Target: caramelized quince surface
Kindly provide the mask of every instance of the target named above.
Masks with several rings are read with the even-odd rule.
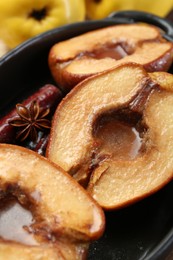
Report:
[[[104,28],[89,32],[56,44],[52,46],[49,55],[49,64],[50,70],[55,80],[62,89],[67,92],[77,84],[86,78],[93,75],[124,63],[127,62],[135,62],[143,65],[146,70],[151,72],[154,71],[167,71],[171,65],[173,58],[173,47],[172,43],[165,40],[162,35],[159,29],[151,25],[145,24],[121,24]]]
[[[85,185],[90,193],[101,206],[106,209],[112,209],[121,207],[127,205],[145,197],[155,192],[171,180],[173,175],[172,133],[173,119],[172,107],[173,103],[173,95],[171,87],[172,75],[166,73],[150,74],[146,73],[140,65],[128,63],[120,66],[95,76],[84,81],[74,88],[65,98],[60,104],[55,114],[50,141],[47,152],[48,157],[67,171],[77,180]],[[166,88],[165,86],[167,81],[171,84]],[[160,76],[158,82],[156,76]],[[137,148],[133,147],[137,144]],[[137,149],[134,153],[133,149]]]
[[[23,249],[23,254],[30,252],[30,256],[34,255],[41,256],[41,259],[57,259],[55,255],[62,255],[62,259],[81,259],[85,255],[90,241],[101,236],[104,230],[104,215],[101,209],[97,204],[78,183],[59,167],[53,164],[42,156],[25,148],[14,145],[0,144],[0,158],[1,200],[5,200],[12,196],[16,198],[20,204],[27,208],[32,212],[33,218],[31,225],[25,227],[25,230],[31,234],[35,238],[36,243],[29,245],[25,245],[28,243],[21,243],[13,242],[8,243],[4,246],[5,240],[0,245],[5,255],[16,250],[18,256]],[[16,243],[19,248],[18,252],[15,248]],[[11,248],[8,252],[7,244]],[[24,259],[30,259],[26,255]]]

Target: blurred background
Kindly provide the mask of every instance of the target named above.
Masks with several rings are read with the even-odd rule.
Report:
[[[126,10],[136,10],[149,12],[169,20],[173,23],[173,0],[7,0],[9,1],[0,0],[0,57],[1,57],[10,50],[27,40],[41,33],[54,28],[67,24],[80,21],[102,19],[106,17],[111,13],[115,11]]]

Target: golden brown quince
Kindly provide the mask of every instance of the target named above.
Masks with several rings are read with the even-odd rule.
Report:
[[[77,180],[82,183],[87,187],[88,191],[101,206],[106,209],[112,209],[119,208],[139,200],[154,193],[170,181],[173,176],[173,112],[172,108],[173,104],[173,76],[165,72],[158,72],[152,76],[152,73],[147,73],[140,65],[129,63],[99,74],[85,80],[70,91],[57,108],[54,118],[50,141],[47,152],[49,159],[58,164],[67,171]]]
[[[15,242],[10,236],[14,236],[13,228],[14,223],[9,223],[8,229],[12,228],[10,233],[2,233],[3,228],[0,224],[0,234],[1,238],[0,245],[1,256],[5,259],[85,259],[89,242],[100,237],[104,230],[104,215],[101,209],[97,204],[78,183],[59,167],[53,164],[45,158],[32,151],[18,146],[5,144],[0,144],[0,176],[1,182],[0,186],[1,212],[1,222],[2,218],[3,208],[9,200],[15,200],[23,207],[29,210],[32,215],[32,223],[29,225],[25,225],[21,228],[27,233],[27,239],[20,239],[20,231],[17,232]],[[10,207],[6,208],[8,217]]]
[[[67,92],[71,89],[78,83],[88,77],[126,62],[134,62],[143,65],[146,70],[151,72],[154,71],[167,71],[172,63],[173,57],[173,44],[163,39],[163,38],[159,29],[153,26],[146,24],[126,24],[121,25],[117,25],[88,32],[84,34],[56,44],[51,49],[49,55],[49,66],[52,74],[55,80],[62,89]]]

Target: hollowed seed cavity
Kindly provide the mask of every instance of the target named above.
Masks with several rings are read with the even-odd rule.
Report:
[[[124,43],[115,43],[117,44],[112,43],[108,43],[101,46],[99,46],[92,51],[88,51],[80,53],[78,56],[79,58],[84,56],[89,57],[91,57],[95,59],[101,59],[109,57],[110,58],[117,60],[121,59],[128,55],[132,54],[134,50],[133,49],[131,46]]]
[[[24,207],[15,196],[9,194],[2,199],[1,198],[0,209],[0,237],[5,240],[9,240],[18,242],[23,244],[32,245],[37,245],[37,243],[35,239],[34,238],[33,234],[29,233],[28,230],[29,226],[33,224],[34,223],[34,219],[32,214],[31,211]]]
[[[112,113],[103,115],[98,118],[94,124],[93,133],[94,138],[98,146],[97,151],[97,156],[102,157],[102,159],[104,155],[114,160],[132,160],[139,156],[144,149],[144,145],[143,141],[142,136],[146,129],[140,125],[140,119],[139,121],[140,116],[136,114],[125,114],[117,112]]]

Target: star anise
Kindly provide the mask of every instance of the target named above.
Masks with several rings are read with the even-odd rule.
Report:
[[[15,117],[8,122],[11,125],[20,129],[17,132],[16,138],[22,140],[20,141],[24,141],[26,138],[30,137],[32,141],[36,141],[37,140],[38,132],[40,129],[42,131],[51,127],[51,124],[49,120],[44,118],[49,114],[50,111],[49,108],[45,109],[46,110],[41,110],[39,105],[37,101],[32,101],[29,107],[27,107],[22,104],[17,104],[16,107],[17,114],[20,116]]]

